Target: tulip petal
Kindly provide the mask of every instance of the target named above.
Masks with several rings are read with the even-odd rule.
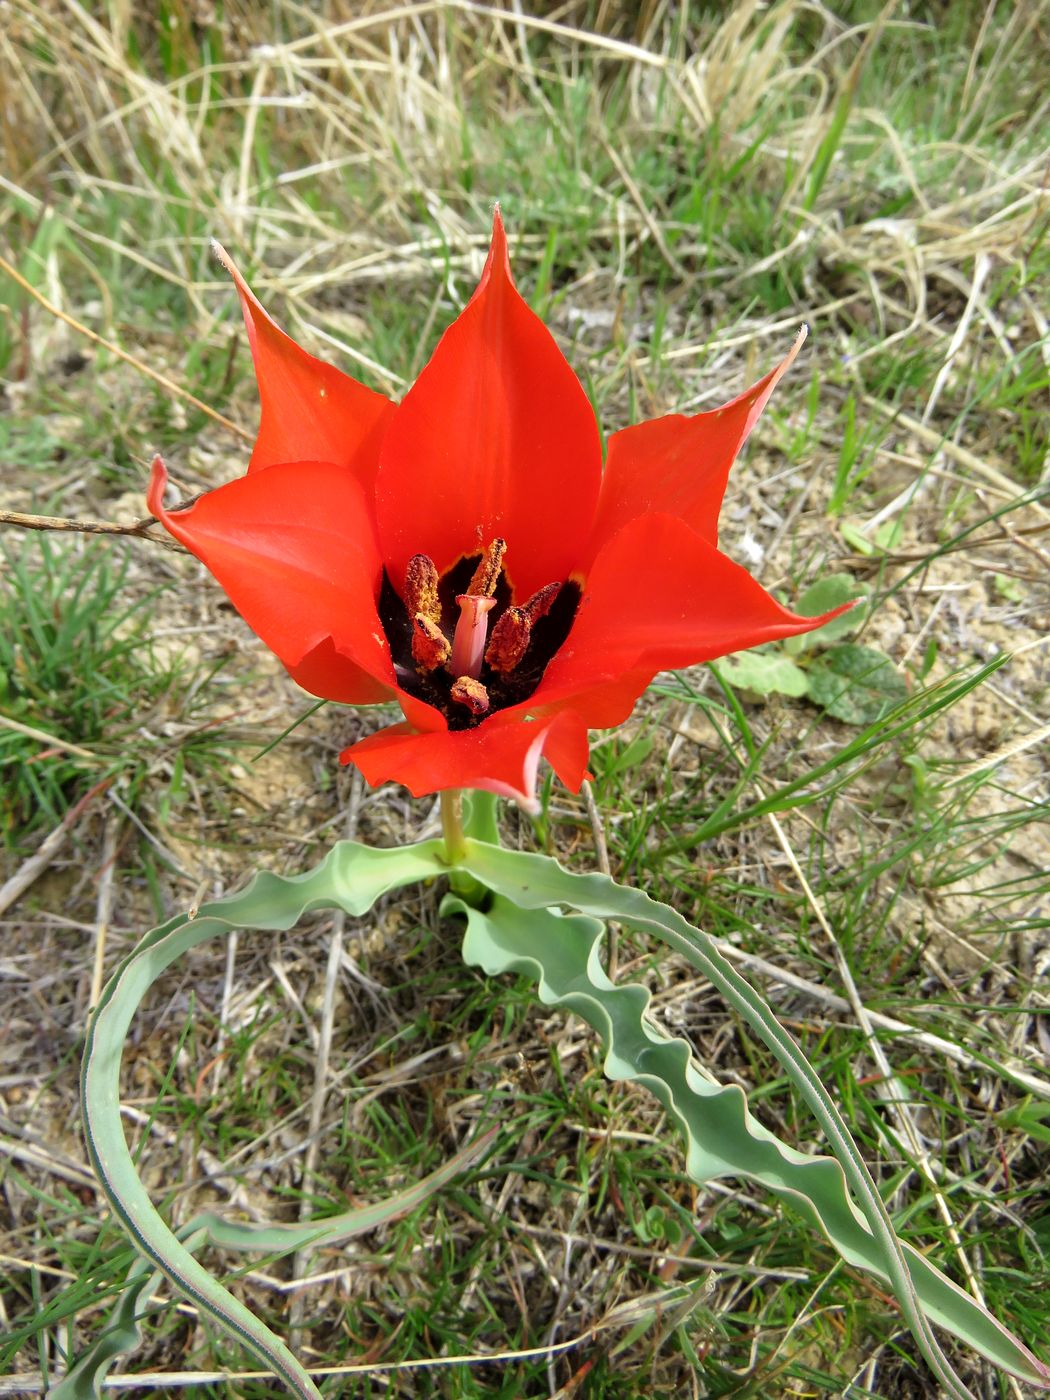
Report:
[[[717,521],[731,465],[758,420],[773,390],[796,356],[807,334],[804,326],[784,360],[743,394],[718,409],[693,416],[670,415],[629,427],[610,436],[598,510],[586,562],[594,558],[603,544],[633,519],[651,512],[666,512],[680,517],[713,546],[718,543]]]
[[[813,630],[845,609],[838,608],[820,617],[801,617],[784,608],[747,573],[678,518],[655,513],[633,521],[610,540],[600,552],[589,575],[576,620],[565,644],[554,656],[529,706],[535,712],[569,697],[580,697],[574,708],[593,725],[584,697],[593,691],[596,703],[614,711],[639,674],[696,664],[780,638]]]
[[[616,727],[629,718],[637,702],[657,673],[657,668],[648,665],[603,680],[591,678],[581,686],[572,685],[562,692],[561,698],[544,698],[547,692],[543,686],[530,701],[517,708],[542,717],[569,710],[577,712],[590,730]]]
[[[374,482],[380,440],[395,407],[389,400],[330,365],[308,353],[274,323],[250,289],[227,252],[215,242],[216,255],[233,278],[238,292],[258,382],[261,404],[260,428],[248,467],[249,472],[281,463],[310,460],[332,462],[351,469],[364,486]]]
[[[316,645],[296,664],[286,664],[289,675],[304,690],[321,698],[349,705],[366,705],[388,701],[392,698],[391,687],[368,673],[336,649],[334,642],[329,635]]]
[[[573,713],[567,712],[539,721],[486,722],[473,729],[452,732],[447,730],[419,732],[407,724],[394,725],[360,741],[341,753],[341,762],[355,764],[372,787],[388,781],[402,783],[416,798],[443,789],[468,788],[487,790],[512,798],[529,809],[534,809],[539,758],[546,757],[566,786],[577,792],[586,774],[588,742],[585,724]]]
[[[328,698],[344,700],[360,681],[365,703],[392,694],[394,677],[389,648],[375,607],[381,572],[371,515],[359,484],[341,465],[321,462],[289,462],[233,481],[210,492],[185,510],[167,512],[162,501],[167,475],[160,457],[155,459],[147,498],[150,511],[211,571],[245,621],[290,670],[303,678],[309,689]],[[352,664],[353,672],[333,660],[335,652]]]
[[[411,556],[422,551],[444,572],[461,556],[475,553],[497,536],[507,539],[506,574],[519,601],[552,581],[562,582],[579,561],[581,542],[588,537],[602,476],[600,443],[595,417],[583,389],[546,328],[522,300],[511,280],[504,229],[497,209],[489,258],[472,300],[442,338],[432,358],[395,413],[382,444],[376,498],[380,543],[389,575],[399,586]]]

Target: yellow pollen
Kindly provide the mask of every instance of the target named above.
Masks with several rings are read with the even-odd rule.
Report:
[[[451,653],[451,645],[436,623],[421,612],[417,612],[412,619],[413,626],[412,641],[412,655],[419,669],[426,672],[432,671],[445,664]]]
[[[421,614],[435,624],[440,623],[441,610],[438,592],[438,574],[433,561],[421,552],[410,559],[406,569],[404,593],[404,602],[410,617]]]
[[[508,674],[518,666],[528,649],[533,625],[549,612],[561,589],[561,584],[551,583],[540,589],[521,607],[510,606],[501,616],[493,629],[484,658],[491,669],[501,674]]]
[[[522,610],[528,618],[530,625],[533,625],[549,612],[561,590],[562,584],[553,582],[538,590],[523,606]]]
[[[487,546],[465,593],[474,596],[493,596],[498,582],[506,549],[506,541],[498,536]]]
[[[500,617],[494,627],[485,654],[485,660],[491,669],[504,675],[514,670],[523,657],[529,644],[531,629],[528,619],[522,609],[511,606]]]
[[[478,680],[472,677],[464,675],[459,677],[453,684],[450,691],[452,700],[469,708],[472,714],[477,715],[486,713],[489,708],[489,697],[485,686]]]

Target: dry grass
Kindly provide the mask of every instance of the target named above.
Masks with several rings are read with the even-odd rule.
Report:
[[[256,398],[229,288],[207,247],[219,235],[280,319],[304,343],[395,397],[410,382],[480,271],[493,199],[503,200],[519,281],[552,326],[611,430],[637,417],[708,407],[736,392],[780,354],[803,318],[813,336],[740,466],[727,507],[724,547],[790,597],[828,571],[851,572],[875,598],[862,639],[888,654],[915,694],[1008,651],[1010,660],[969,694],[837,767],[851,731],[803,701],[725,693],[711,670],[659,683],[629,726],[595,746],[595,788],[613,871],[671,899],[736,950],[833,1085],[902,1222],[1033,1343],[1045,1337],[1046,874],[1047,510],[1043,461],[1048,378],[1045,6],[889,8],[750,1],[722,9],[604,0],[536,13],[466,3],[207,5],[14,1],[0,26],[0,230],[9,263],[44,298],[179,387],[174,393],[59,320],[12,281],[0,282],[0,508],[131,522],[141,517],[146,462],[161,447],[187,495],[242,471],[244,442],[182,396],[190,393],[250,433]],[[693,1188],[653,1101],[602,1081],[592,1038],[513,988],[467,975],[430,889],[389,903],[369,925],[316,920],[279,939],[245,937],[172,973],[139,1021],[128,1053],[125,1103],[146,1179],[180,1220],[209,1200],[285,1218],[376,1196],[431,1168],[480,1121],[503,1118],[510,1138],[496,1159],[427,1209],[340,1255],[252,1265],[235,1286],[318,1367],[370,1366],[331,1394],[536,1395],[926,1395],[890,1303],[780,1209],[733,1187]],[[0,912],[0,1319],[7,1394],[32,1393],[99,1326],[131,1256],[104,1216],[77,1134],[76,1066],[84,1018],[102,976],[150,923],[238,882],[247,864],[300,869],[348,831],[382,846],[432,831],[436,813],[395,790],[361,791],[337,769],[337,750],[380,719],[327,707],[257,758],[309,704],[248,635],[192,561],[136,539],[54,545],[7,532],[9,636],[38,636],[81,585],[82,623],[50,643],[49,684],[29,691],[13,653],[0,702],[7,874],[35,877]],[[771,1127],[805,1145],[814,1135],[764,1051],[685,967],[625,942],[619,975],[649,978],[660,1018],[691,1036],[705,1065],[744,1086]],[[170,1298],[129,1367],[172,1394],[180,1372],[241,1372],[242,1357]],[[585,800],[554,789],[537,829],[507,813],[506,837],[593,865],[595,836]],[[414,1360],[516,1350],[533,1357],[413,1371]],[[1023,1392],[959,1355],[980,1396]],[[203,1393],[271,1394],[265,1382],[216,1380]]]

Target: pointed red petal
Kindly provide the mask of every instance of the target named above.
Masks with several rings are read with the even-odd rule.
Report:
[[[565,644],[554,656],[530,705],[534,711],[570,696],[580,696],[574,707],[592,724],[585,698],[593,690],[605,705],[631,674],[692,665],[784,637],[813,630],[843,610],[839,608],[818,618],[801,617],[784,608],[748,574],[681,521],[669,515],[648,515],[634,521],[605,544],[590,573],[574,626]]]
[[[717,544],[717,522],[729,472],[736,456],[752,430],[780,378],[786,373],[807,335],[804,327],[784,360],[745,393],[716,410],[692,416],[670,415],[633,426],[610,436],[601,493],[588,559],[593,559],[603,543],[634,518],[652,512],[665,512],[679,516],[711,544]]]
[[[407,724],[392,726],[356,743],[341,754],[342,761],[356,765],[372,787],[391,780],[405,785],[415,797],[450,788],[473,788],[496,792],[529,807],[534,805],[539,757],[545,756],[566,785],[577,792],[586,773],[588,746],[586,727],[575,714],[568,712],[544,720],[530,723],[487,721],[474,729],[452,732],[445,730],[420,733]]]
[[[387,399],[304,350],[274,322],[255,297],[226,251],[216,242],[215,252],[236,283],[255,367],[262,408],[259,432],[249,465],[249,472],[283,462],[328,461],[350,468],[366,486],[374,480],[382,434],[395,406]]]
[[[429,555],[442,572],[463,554],[473,554],[498,535],[507,539],[506,573],[519,600],[548,583],[565,579],[579,560],[580,541],[588,536],[598,494],[601,470],[600,442],[594,415],[584,391],[545,327],[520,297],[511,278],[503,226],[497,210],[488,260],[475,296],[442,338],[432,358],[397,410],[384,439],[376,488],[377,514],[382,552],[392,580],[402,580],[408,560],[418,551]]]
[[[148,495],[149,509],[213,574],[245,621],[293,673],[302,676],[309,689],[333,699],[345,700],[363,674],[371,680],[365,700],[391,694],[394,678],[387,643],[375,608],[381,570],[371,516],[360,487],[346,469],[331,463],[288,463],[233,481],[207,494],[185,510],[168,512],[162,503],[167,474],[160,457],[154,460]],[[335,652],[352,664],[352,672],[332,659]]]

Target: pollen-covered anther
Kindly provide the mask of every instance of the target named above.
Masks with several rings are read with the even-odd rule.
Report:
[[[438,591],[438,573],[433,561],[420,552],[410,559],[406,569],[404,595],[405,606],[410,617],[415,618],[417,614],[421,614],[435,624],[439,624],[441,617],[441,608]]]
[[[531,628],[528,618],[522,609],[512,606],[507,608],[494,626],[485,654],[485,661],[491,669],[501,674],[511,673],[521,661],[529,645]]]
[[[488,711],[490,704],[487,688],[478,680],[470,676],[465,675],[459,677],[453,684],[450,691],[451,699],[458,704],[464,705],[475,715],[481,715]]]
[[[521,607],[509,606],[494,626],[485,655],[485,660],[491,669],[501,674],[509,674],[518,666],[527,651],[531,638],[532,626],[549,612],[561,589],[561,583],[550,583],[539,590]]]
[[[413,628],[412,637],[412,654],[418,668],[423,671],[430,672],[444,665],[451,654],[451,644],[436,623],[423,612],[417,612],[412,619]]]
[[[497,536],[486,548],[466,591],[467,595],[491,597],[495,591],[502,567],[502,561],[507,548],[505,539]]]
[[[533,625],[550,611],[562,588],[561,583],[551,582],[540,589],[523,605],[522,610],[528,618],[530,625]]]

